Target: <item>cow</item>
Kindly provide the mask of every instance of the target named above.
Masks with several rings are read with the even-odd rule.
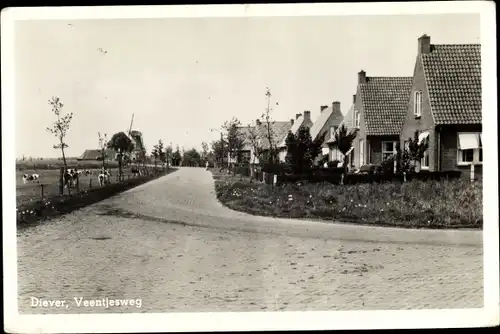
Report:
[[[109,183],[109,178],[111,174],[110,173],[108,170],[101,170],[101,172],[98,176],[99,185],[102,186]]]
[[[85,174],[86,176],[93,175],[93,171],[91,170],[85,170]]]
[[[131,167],[131,172],[133,175],[134,176],[140,176],[141,174],[141,172],[139,168],[137,167]]]
[[[31,174],[33,175],[24,174],[22,178],[24,184],[36,182],[39,183],[39,174]]]
[[[69,169],[64,172],[63,177],[64,184],[66,188],[70,188],[75,186],[78,174],[76,170],[74,169]]]

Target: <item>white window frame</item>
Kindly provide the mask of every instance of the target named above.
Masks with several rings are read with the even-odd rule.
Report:
[[[421,117],[422,111],[422,100],[423,95],[422,91],[415,91],[414,94],[413,112],[415,117]]]
[[[429,170],[430,160],[430,151],[429,153],[430,143],[422,158],[420,161],[420,169],[423,170]],[[419,133],[422,134],[427,134],[427,135],[424,140],[425,140],[429,143],[430,134],[429,131],[423,131]],[[427,165],[426,162],[426,158],[427,160]]]
[[[365,164],[364,147],[364,141],[365,140],[361,139],[359,141],[359,163],[360,163],[359,167],[361,167]]]
[[[396,141],[382,141],[382,146],[381,150],[382,154],[382,161],[384,161],[384,154],[386,154],[390,153],[392,156],[392,154],[396,154]],[[386,151],[385,148],[385,144],[387,143],[392,143],[393,145],[393,150],[391,151]]]
[[[478,165],[482,165],[482,161],[479,160],[480,155],[479,151],[483,148],[482,145],[481,134],[483,133],[477,132],[458,132],[457,135],[457,165],[460,166],[470,166],[471,164]],[[465,161],[462,160],[462,152],[465,151],[458,148],[460,147],[459,136],[461,134],[469,134],[471,133],[476,134],[478,137],[479,142],[480,146],[478,149],[472,149],[473,151],[473,161],[469,162]]]
[[[359,110],[355,110],[354,113],[354,127],[356,128],[360,128],[360,114]]]

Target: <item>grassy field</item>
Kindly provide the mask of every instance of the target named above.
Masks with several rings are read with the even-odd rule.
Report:
[[[24,161],[20,160],[16,161],[16,171],[26,171],[35,170],[39,174],[40,174],[39,170],[56,169],[63,167],[63,159],[47,159],[25,160]],[[103,165],[101,161],[79,161],[75,158],[68,158],[67,163],[69,168],[88,169],[99,168]],[[110,168],[117,168],[119,164],[115,161],[106,161],[106,165]]]
[[[16,171],[16,202],[17,206],[37,200],[42,198],[42,184],[43,186],[43,196],[46,198],[59,195],[59,182],[60,172],[58,168],[56,169],[25,169]],[[79,178],[79,190],[82,191],[98,187],[100,186],[97,177],[100,165],[93,168],[86,168],[93,171],[93,174],[88,176],[82,174]],[[36,173],[40,175],[39,183],[35,183],[23,184],[22,177],[25,173],[29,174]],[[110,168],[111,175],[110,182],[114,183],[118,182],[118,168]],[[132,179],[134,177],[129,168],[124,168],[123,171],[125,179]],[[72,188],[71,193],[77,192],[75,188]],[[68,194],[68,190],[65,188],[63,193]],[[69,167],[76,167],[73,165],[69,165]]]
[[[402,184],[394,183],[347,185],[334,185],[326,183],[306,184],[291,184],[273,187],[255,181],[251,183],[247,177],[224,175],[213,169],[217,196],[221,203],[232,209],[258,215],[291,218],[302,218],[349,222],[366,225],[372,225],[417,228],[483,228],[482,196],[482,182],[473,183],[465,179],[437,181],[413,181]]]

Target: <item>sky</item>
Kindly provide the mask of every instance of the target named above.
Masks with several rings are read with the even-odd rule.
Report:
[[[356,92],[357,74],[362,69],[370,76],[412,76],[417,52],[417,38],[424,34],[430,35],[432,44],[480,43],[480,15],[439,15],[256,17],[248,18],[184,18],[16,21],[14,36],[15,46],[15,107],[16,157],[56,157],[60,154],[53,147],[57,139],[45,129],[56,119],[47,100],[57,95],[64,104],[63,111],[74,113],[67,140],[66,156],[80,156],[85,149],[97,149],[98,132],[107,133],[109,138],[114,133],[128,130],[134,113],[133,129],[142,132],[148,152],[160,139],[167,145],[200,149],[202,140],[209,142],[221,136],[216,132],[210,132],[211,128],[220,128],[224,121],[236,117],[245,125],[259,117],[266,108],[265,88],[270,87],[274,107],[271,115],[274,120],[285,121],[306,110],[310,110],[313,121],[319,116],[321,106],[340,100],[342,112],[346,113]]]

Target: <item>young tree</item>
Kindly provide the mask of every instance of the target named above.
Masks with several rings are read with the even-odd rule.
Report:
[[[63,104],[58,97],[53,96],[51,100],[48,101],[52,107],[52,111],[58,119],[53,123],[52,127],[47,127],[46,130],[53,134],[58,140],[58,144],[52,146],[56,149],[60,149],[62,154],[63,163],[66,171],[68,168],[64,149],[68,147],[67,143],[65,142],[65,138],[70,126],[71,121],[74,113],[63,114],[62,112]]]
[[[167,165],[171,165],[172,163],[173,153],[173,149],[171,144],[166,148],[165,152]]]
[[[123,176],[122,163],[124,154],[129,153],[134,149],[134,145],[130,138],[123,132],[118,132],[112,136],[111,140],[109,141],[107,146],[113,150],[118,153],[119,172],[120,180]]]
[[[209,151],[210,151],[208,143],[204,142],[202,142],[202,148],[201,159],[204,161],[206,161],[208,157]]]
[[[229,156],[231,159],[235,159],[239,162],[240,153],[244,145],[244,139],[240,131],[241,123],[237,118],[233,117],[230,121],[225,122],[222,127],[225,131],[227,140]]]
[[[227,155],[228,151],[228,146],[226,142],[221,140],[211,141],[211,145],[213,153],[218,164],[222,169],[223,166],[223,157]]]
[[[260,161],[263,151],[261,136],[260,135],[258,127],[257,129],[257,124],[254,126],[248,125],[248,134],[247,139],[251,147],[252,153],[253,151],[253,156],[252,163],[250,167],[250,173],[251,179],[253,179],[255,175],[254,174],[254,166],[257,158]]]
[[[99,131],[98,134],[98,143],[99,151],[101,155],[102,165],[103,170],[105,170],[105,161],[107,156],[106,151],[107,144],[108,142],[106,132],[103,137]]]
[[[294,173],[299,174],[306,172],[312,167],[315,159],[321,152],[321,146],[324,140],[326,133],[324,133],[314,140],[313,141],[308,127],[300,127],[297,135],[295,135],[291,132],[288,133],[286,140],[287,151],[286,162]]]
[[[151,155],[153,158],[154,164],[155,170],[157,166],[157,160],[159,156],[159,149],[158,145],[154,145],[152,150]]]
[[[355,128],[348,130],[346,126],[343,124],[334,132],[335,144],[344,157],[343,160],[343,165],[345,175],[348,173],[348,160],[347,153],[352,149],[353,142],[356,137],[358,132],[358,128]]]
[[[180,153],[179,147],[177,144],[176,150],[173,154],[172,161],[173,159],[173,165],[178,166],[180,165],[182,158],[181,151]]]
[[[267,86],[265,95],[267,102],[267,106],[264,112],[261,116],[263,125],[263,136],[268,144],[268,155],[267,159],[269,164],[273,164],[277,159],[279,152],[277,146],[277,137],[275,133],[274,128],[275,121],[273,121],[271,116],[272,112],[271,101],[272,94],[269,88]]]
[[[409,138],[407,147],[404,148],[400,154],[401,158],[400,165],[400,170],[404,172],[414,172],[417,165],[421,160],[424,156],[425,151],[427,150],[429,145],[427,140],[419,141],[419,132],[420,131],[416,130],[413,138]]]
[[[163,165],[166,161],[166,149],[164,148],[164,144],[162,140],[160,139],[157,146],[158,150],[158,158]]]

